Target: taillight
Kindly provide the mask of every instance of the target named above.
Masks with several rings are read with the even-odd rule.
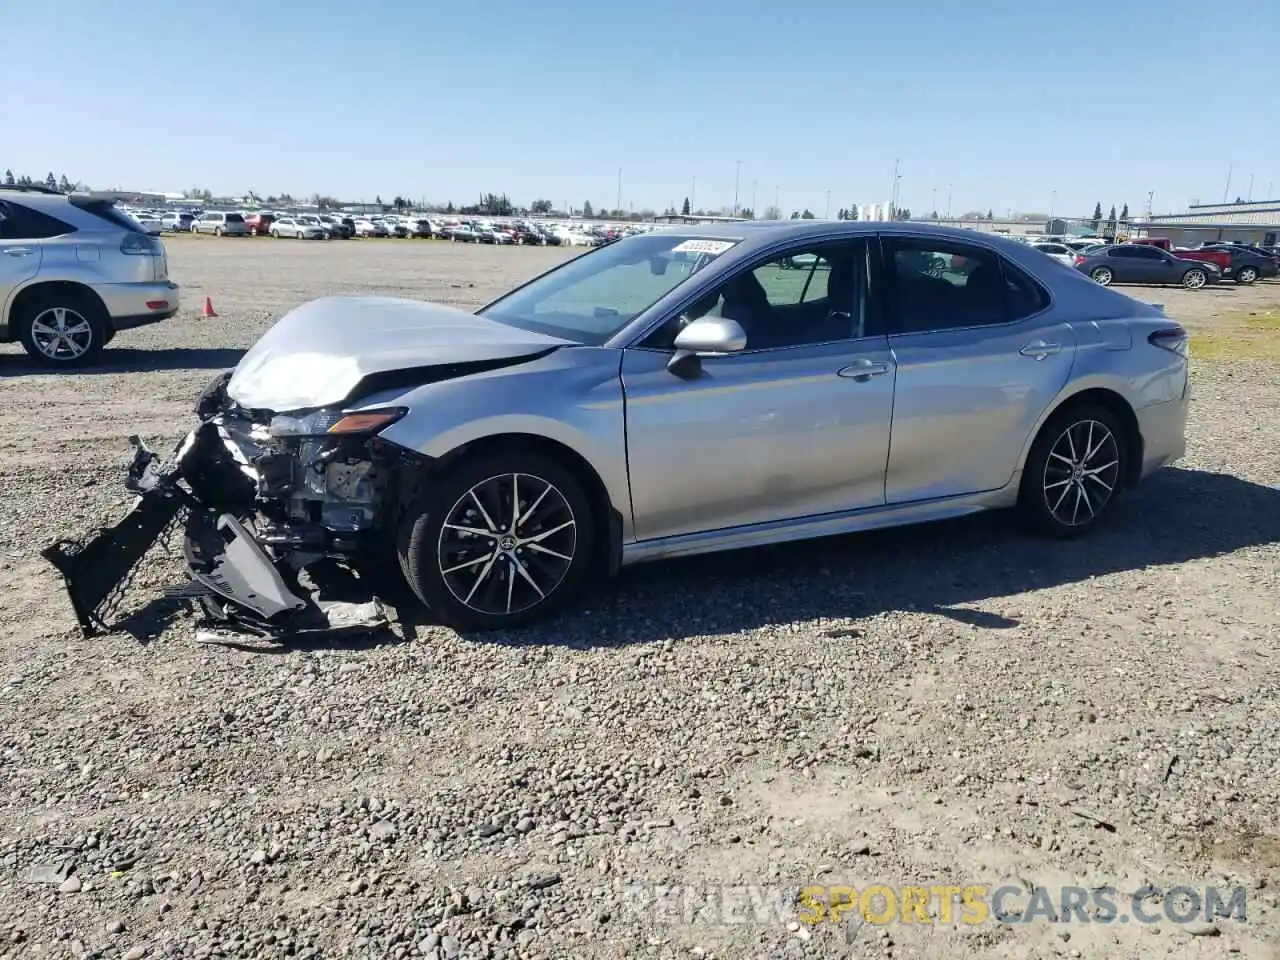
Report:
[[[1077,254],[1074,258],[1074,264],[1078,266],[1084,262],[1086,258],[1082,255]]]
[[[1173,352],[1185,358],[1189,356],[1189,340],[1186,330],[1179,325],[1173,326],[1154,331],[1148,336],[1148,342],[1154,346]]]
[[[160,256],[163,252],[163,247],[159,241],[146,234],[130,232],[122,239],[119,250],[123,254],[145,256]]]

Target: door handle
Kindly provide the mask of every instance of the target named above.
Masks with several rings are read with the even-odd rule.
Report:
[[[865,359],[859,359],[838,371],[838,376],[855,380],[857,382],[866,382],[873,377],[887,374],[889,370],[889,363],[872,361]]]
[[[20,257],[32,255],[35,251],[29,248],[11,248],[5,250],[6,255],[14,257]]]
[[[1060,344],[1047,342],[1038,340],[1024,346],[1018,351],[1021,355],[1034,358],[1038,361],[1050,356],[1060,353],[1062,348]]]

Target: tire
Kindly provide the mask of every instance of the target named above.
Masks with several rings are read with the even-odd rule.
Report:
[[[597,523],[590,503],[574,474],[552,457],[518,447],[461,461],[432,482],[429,489],[403,513],[397,533],[397,553],[406,581],[417,596],[445,624],[460,630],[485,630],[517,627],[548,616],[576,597],[588,577],[596,546]],[[516,536],[500,532],[511,528],[513,491],[525,510]],[[470,536],[468,530],[487,531]]]
[[[1205,271],[1199,268],[1193,268],[1186,271],[1182,278],[1182,285],[1188,289],[1202,289],[1207,283],[1207,275]]]
[[[272,229],[270,232],[270,237],[273,239],[279,239],[280,235],[277,229]]]
[[[21,307],[18,323],[22,345],[31,357],[44,365],[57,368],[72,368],[88,366],[98,359],[106,343],[108,318],[102,305],[89,295],[70,292],[37,295]],[[59,317],[66,332],[61,339],[58,335]]]
[[[1097,284],[1104,286],[1108,286],[1112,284],[1114,277],[1112,270],[1106,267],[1098,267],[1091,271],[1090,276]]]
[[[1257,268],[1252,266],[1244,266],[1237,271],[1235,279],[1237,283],[1246,285],[1254,283],[1258,278],[1259,274]]]
[[[214,236],[220,238],[224,235],[223,229],[220,227],[215,227],[213,233]]]
[[[1115,415],[1100,405],[1083,402],[1068,405],[1051,416],[1037,435],[1025,464],[1019,493],[1018,508],[1027,524],[1039,533],[1062,539],[1079,536],[1095,528],[1111,509],[1127,475],[1130,453],[1124,428]]]

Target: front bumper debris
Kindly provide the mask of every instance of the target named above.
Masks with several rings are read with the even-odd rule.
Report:
[[[129,438],[135,450],[124,483],[137,498],[123,520],[81,541],[61,540],[44,549],[41,555],[59,571],[83,635],[92,636],[115,630],[123,599],[141,563],[151,550],[183,528],[183,553],[193,582],[175,593],[198,603],[202,629],[245,632],[267,637],[371,630],[388,625],[385,609],[374,597],[362,604],[328,604],[300,584],[294,569],[272,559],[244,522],[252,515],[257,486],[250,467],[227,453],[232,449],[217,420],[207,419],[166,458],[160,458],[136,437]]]

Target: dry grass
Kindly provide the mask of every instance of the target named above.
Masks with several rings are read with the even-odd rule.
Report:
[[[1191,348],[1193,358],[1222,361],[1257,360],[1280,364],[1280,308],[1265,310],[1232,312],[1219,315],[1209,324],[1200,325],[1192,335]]]

